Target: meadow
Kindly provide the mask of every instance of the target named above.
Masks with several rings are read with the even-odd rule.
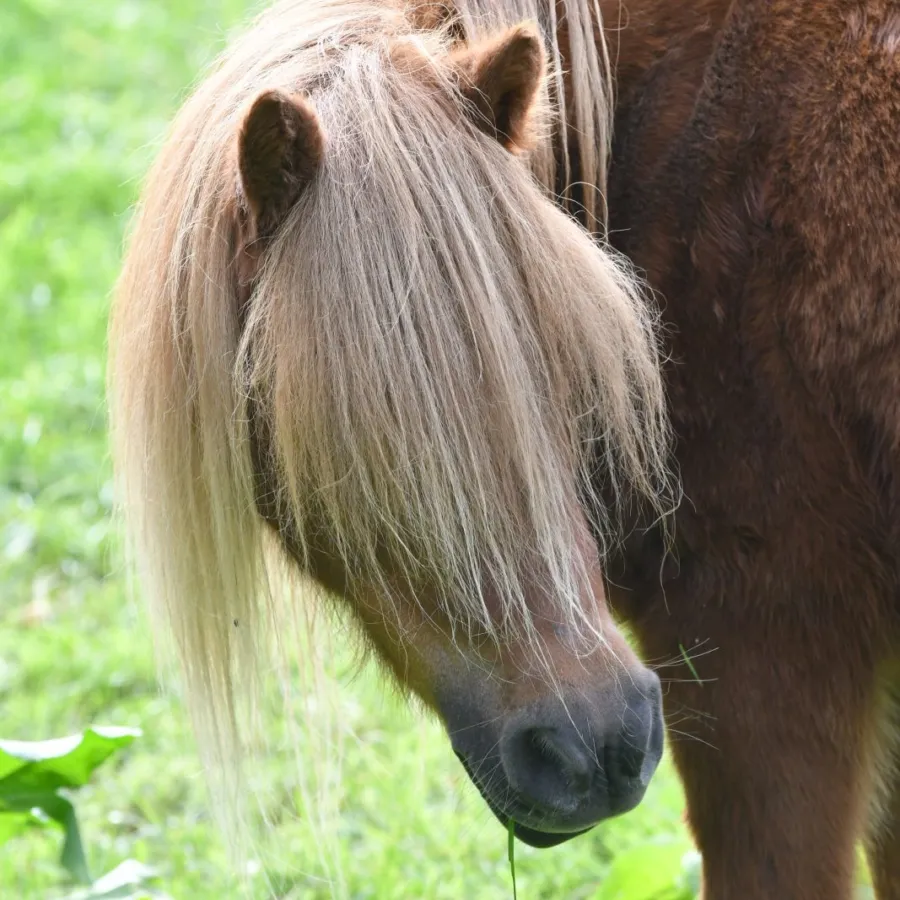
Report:
[[[0,737],[42,741],[99,724],[137,726],[144,736],[100,769],[75,800],[93,873],[105,873],[127,858],[139,860],[159,873],[150,887],[177,900],[241,897],[235,873],[210,813],[197,757],[177,694],[160,691],[147,622],[127,589],[110,477],[104,399],[106,317],[129,215],[147,167],[180,100],[249,8],[240,0],[102,0],[93,4],[57,0],[5,0],[0,7],[0,565]],[[297,718],[313,726],[333,715],[340,726],[341,776],[306,743],[298,763],[282,739],[286,723],[273,709],[263,715],[272,745],[251,772],[265,799],[267,837],[246,870],[252,897],[323,898],[333,895],[386,900],[513,897],[505,834],[470,785],[437,724],[393,695],[370,666],[359,669],[340,631],[331,640],[330,714],[302,695],[296,698]],[[554,850],[515,849],[518,898],[650,899],[691,896],[662,875],[690,849],[682,821],[682,793],[667,762],[638,810]],[[62,898],[73,889],[58,863],[59,834],[34,829],[0,847],[0,898]],[[323,825],[279,810],[304,794],[303,768],[312,764],[331,784],[329,821]]]

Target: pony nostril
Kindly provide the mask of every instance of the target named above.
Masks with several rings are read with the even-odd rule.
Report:
[[[662,751],[662,732],[659,683],[655,676],[646,684],[642,691],[629,699],[618,734],[606,741],[604,761],[611,793],[615,796],[626,796],[634,793],[637,785],[646,785],[655,769]]]
[[[504,768],[511,785],[524,797],[545,808],[560,809],[577,804],[591,792],[596,765],[577,733],[552,727],[534,726],[523,728],[505,738],[502,755]]]
[[[530,728],[526,733],[526,740],[530,748],[530,752],[538,768],[542,764],[551,769],[556,769],[575,793],[584,794],[590,790],[593,769],[586,754],[582,752],[554,728]]]
[[[637,778],[641,774],[646,754],[644,748],[637,743],[626,733],[623,737],[616,751],[617,763],[615,769],[626,778]]]

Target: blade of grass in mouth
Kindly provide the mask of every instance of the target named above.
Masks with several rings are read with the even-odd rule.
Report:
[[[509,860],[513,889],[513,900],[517,900],[517,892],[515,868],[514,833],[515,823],[511,818],[508,825],[508,860]]]

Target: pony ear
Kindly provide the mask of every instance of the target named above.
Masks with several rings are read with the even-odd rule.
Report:
[[[321,163],[324,152],[324,136],[315,110],[306,99],[276,90],[266,90],[254,100],[241,125],[238,142],[238,159],[240,182],[256,237],[270,237],[280,225]]]
[[[527,22],[513,27],[491,39],[452,53],[450,57],[460,74],[460,90],[472,109],[474,123],[513,152],[527,148],[531,141],[529,122],[537,101],[539,89],[545,73],[545,53],[539,31],[534,24]]]

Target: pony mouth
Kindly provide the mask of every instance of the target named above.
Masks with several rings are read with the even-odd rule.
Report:
[[[516,838],[529,846],[539,849],[545,849],[557,846],[592,830],[593,826],[570,832],[545,832],[518,823],[511,819],[507,819],[492,808],[495,815],[508,831],[511,820],[513,824],[513,833]]]
[[[539,849],[545,849],[559,845],[588,832],[595,826],[579,827],[573,830],[558,829],[546,830],[539,826],[523,824],[515,814],[502,811],[490,797],[464,755],[455,750],[457,757],[486,804],[505,830],[509,830],[511,826],[514,836],[527,845]],[[526,819],[534,819],[534,812],[517,800],[517,805],[521,806],[521,818]]]

